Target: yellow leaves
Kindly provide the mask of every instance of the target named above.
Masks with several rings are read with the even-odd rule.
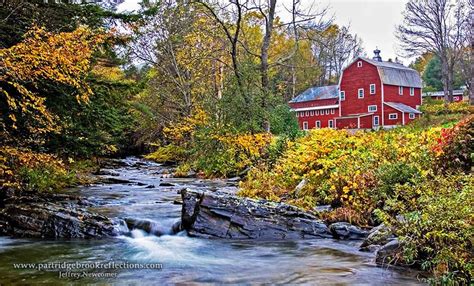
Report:
[[[90,88],[85,81],[85,77],[89,71],[92,55],[107,39],[108,35],[92,31],[86,27],[80,27],[72,32],[64,32],[56,34],[48,32],[44,28],[34,27],[26,33],[23,41],[7,49],[0,49],[0,81],[9,85],[12,91],[0,90],[5,97],[10,113],[9,117],[12,121],[13,126],[17,119],[13,113],[29,113],[34,120],[44,127],[33,130],[37,132],[46,132],[58,129],[54,125],[55,117],[46,108],[43,97],[33,91],[31,87],[36,88],[40,80],[51,81],[70,86],[77,90],[77,100],[83,102],[87,101],[92,92]]]
[[[24,178],[17,172],[22,169],[31,169],[47,167],[50,168],[59,174],[65,174],[66,172],[64,163],[53,155],[33,152],[27,149],[21,150],[17,148],[6,146],[0,146],[0,186],[19,188]]]
[[[173,123],[169,126],[164,128],[163,131],[164,135],[167,139],[171,140],[175,143],[183,143],[184,139],[189,139],[194,133],[197,128],[206,125],[209,120],[208,114],[201,108],[196,107],[190,116],[183,118],[181,118],[179,122]]]
[[[227,148],[231,148],[237,150],[243,151],[245,154],[244,158],[247,159],[247,157],[250,159],[260,157],[263,152],[268,146],[271,142],[272,138],[271,134],[267,133],[260,133],[256,134],[244,134],[220,136],[217,137],[217,140],[225,144]]]

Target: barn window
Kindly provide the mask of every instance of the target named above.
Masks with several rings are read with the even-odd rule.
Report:
[[[410,96],[414,96],[414,87],[410,87]]]
[[[409,119],[415,119],[415,114],[413,113],[409,113]]]
[[[314,116],[314,111],[310,111],[310,116]]]
[[[399,95],[403,95],[403,87],[401,86],[399,86]]]
[[[296,112],[296,117],[299,117],[299,112]]]
[[[378,126],[379,124],[379,116],[374,116],[373,119],[373,124],[374,126]]]
[[[303,122],[303,130],[308,130],[308,122],[304,121],[306,122]]]
[[[306,111],[305,114],[305,116],[309,116],[309,111]]]
[[[326,115],[329,115],[329,109],[326,109],[325,112]]]
[[[375,94],[376,92],[376,85],[374,84],[370,84],[370,94]]]
[[[334,127],[333,124],[333,120],[328,120],[328,126],[329,128],[333,128]]]
[[[362,67],[362,61],[358,61],[357,63],[357,67]]]
[[[319,115],[319,111],[317,109],[315,112],[315,115]]]
[[[335,114],[335,109],[331,109],[331,114]]]
[[[389,114],[389,119],[392,120],[397,119],[398,118],[398,114],[396,113],[393,113]]]
[[[316,121],[315,124],[316,128],[321,128],[321,121]]]
[[[363,88],[359,88],[358,91],[358,97],[359,99],[364,98],[364,89]]]
[[[340,91],[340,99],[341,101],[345,100],[345,91]]]
[[[368,108],[368,112],[376,112],[377,110],[377,105],[369,105]]]

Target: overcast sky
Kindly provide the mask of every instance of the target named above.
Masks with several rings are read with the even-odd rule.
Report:
[[[330,11],[330,15],[334,15],[336,24],[343,25],[350,25],[352,32],[357,34],[363,41],[363,46],[366,51],[368,56],[372,58],[373,50],[377,47],[380,49],[383,60],[390,58],[394,59],[397,55],[397,46],[396,39],[394,34],[396,25],[402,23],[402,14],[407,0],[307,0],[302,0],[303,5],[323,8],[329,5]],[[138,4],[141,0],[127,0],[118,7],[120,11],[132,11],[141,8]],[[281,4],[278,9],[279,15],[285,18],[283,5],[291,6],[291,0],[278,0]],[[399,57],[406,65],[410,63],[408,59],[403,59]]]

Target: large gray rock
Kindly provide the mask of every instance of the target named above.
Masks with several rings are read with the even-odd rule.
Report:
[[[402,245],[398,239],[392,239],[387,243],[380,247],[376,253],[376,263],[379,264],[385,264],[404,265],[403,260]]]
[[[272,203],[264,201],[258,201],[218,192],[201,192],[185,189],[181,193],[183,203],[182,210],[182,228],[186,230],[190,236],[214,238],[245,239],[276,240],[310,238],[333,238],[327,226],[311,214],[289,205],[280,203]]]
[[[72,198],[67,196],[49,195],[24,195],[17,197],[11,197],[2,201],[0,209],[0,235],[7,235],[15,237],[54,238],[98,238],[118,235],[119,231],[116,224],[107,217],[89,212],[85,209],[80,207],[81,198]]]
[[[364,251],[368,251],[372,252],[378,249],[382,246],[386,244],[391,240],[395,238],[395,237],[392,233],[391,229],[384,224],[380,224],[380,225],[370,230],[369,234],[366,239],[362,242],[360,250]]]
[[[343,222],[338,222],[330,225],[329,228],[334,237],[338,239],[362,239],[368,236],[368,231],[363,230],[360,228],[350,224],[351,223]]]

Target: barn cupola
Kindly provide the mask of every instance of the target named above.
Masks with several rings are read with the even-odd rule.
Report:
[[[374,51],[374,55],[373,60],[375,60],[381,62],[382,62],[382,57],[381,59],[380,52],[381,52],[377,47]]]

